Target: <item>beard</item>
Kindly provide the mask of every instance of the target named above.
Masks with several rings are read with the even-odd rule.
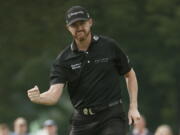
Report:
[[[86,40],[90,33],[90,29],[89,31],[81,30],[82,31],[77,31],[73,37],[75,37],[73,38],[81,42],[82,41]]]

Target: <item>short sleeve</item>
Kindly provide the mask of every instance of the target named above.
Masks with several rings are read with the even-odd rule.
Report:
[[[67,81],[67,74],[66,69],[63,63],[57,58],[54,62],[51,68],[50,75],[50,85],[56,84],[59,83],[64,83],[64,85]]]
[[[115,51],[114,49],[115,54],[114,52],[115,56],[115,64],[118,71],[120,75],[124,75],[130,71],[132,67],[130,61],[128,57],[124,52],[118,45],[119,44],[115,43],[114,46]]]

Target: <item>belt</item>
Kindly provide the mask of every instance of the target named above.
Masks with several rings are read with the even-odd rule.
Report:
[[[93,107],[86,107],[81,109],[77,109],[78,112],[84,115],[88,115],[86,116],[90,115],[94,115],[99,112],[111,107],[115,106],[122,103],[122,102],[121,98],[120,100],[112,102],[106,105],[99,106]]]

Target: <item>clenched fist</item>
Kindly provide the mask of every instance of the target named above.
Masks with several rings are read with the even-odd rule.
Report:
[[[36,85],[35,87],[27,91],[28,96],[31,101],[35,103],[40,103],[40,92],[38,87]]]

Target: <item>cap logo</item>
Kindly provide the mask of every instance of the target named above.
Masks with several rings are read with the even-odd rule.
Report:
[[[83,11],[80,11],[76,12],[68,14],[68,18],[70,18],[75,15],[80,14],[84,14],[84,12]]]

